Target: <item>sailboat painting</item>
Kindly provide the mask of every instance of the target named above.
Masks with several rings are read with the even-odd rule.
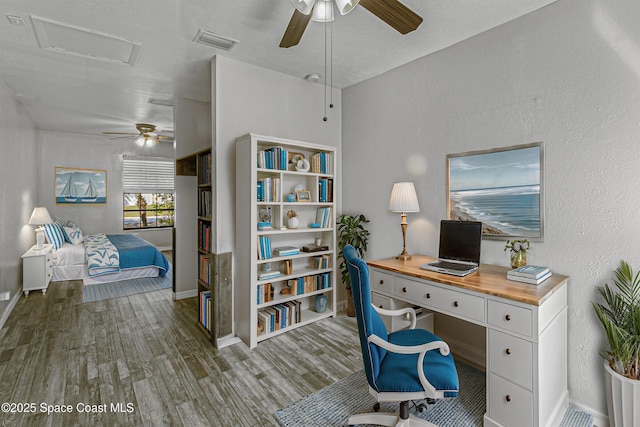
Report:
[[[87,204],[91,205],[100,204],[105,204],[107,199],[107,170],[84,169],[64,167],[55,167],[55,200],[56,204]]]

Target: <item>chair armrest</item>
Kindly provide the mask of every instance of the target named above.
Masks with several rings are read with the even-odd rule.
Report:
[[[395,310],[389,310],[378,307],[373,304],[371,304],[374,309],[378,314],[392,317],[404,315],[408,315],[408,319],[411,323],[408,329],[414,329],[416,325],[416,314],[414,309],[410,307],[406,307],[401,309]]]
[[[442,356],[447,356],[450,352],[448,344],[443,341],[436,341],[414,346],[401,346],[389,342],[376,335],[372,334],[367,338],[368,342],[372,343],[393,353],[406,354],[412,354],[419,353],[416,369],[421,383],[425,391],[429,391],[435,395],[436,391],[435,387],[428,381],[424,373],[424,358],[428,351],[438,350]]]

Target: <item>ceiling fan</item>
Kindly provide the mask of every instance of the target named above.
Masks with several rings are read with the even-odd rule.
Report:
[[[324,22],[333,21],[333,2],[335,2],[341,14],[345,15],[359,4],[383,21],[402,34],[406,34],[417,29],[424,19],[405,6],[397,0],[291,0],[295,8],[294,12],[279,46],[283,48],[288,48],[298,44],[310,20]]]
[[[152,124],[140,123],[135,124],[138,133],[110,132],[102,132],[106,135],[122,135],[111,138],[110,139],[126,138],[135,139],[136,144],[140,146],[146,146],[148,147],[157,144],[161,141],[173,142],[174,137],[172,136],[155,133],[156,126]]]

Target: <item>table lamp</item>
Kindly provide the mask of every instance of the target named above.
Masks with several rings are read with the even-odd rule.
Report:
[[[395,258],[406,261],[411,259],[411,257],[406,250],[406,232],[407,228],[406,213],[409,212],[419,212],[420,210],[416,192],[413,182],[399,182],[393,184],[388,210],[392,212],[401,212],[401,224],[403,239],[403,252]]]
[[[29,223],[31,225],[36,225],[40,226],[35,229],[36,233],[36,249],[42,249],[44,243],[45,237],[44,228],[41,226],[44,224],[48,224],[52,223],[51,217],[45,207],[35,207],[30,218]]]

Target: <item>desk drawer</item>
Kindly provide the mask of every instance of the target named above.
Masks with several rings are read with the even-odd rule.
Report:
[[[488,324],[496,326],[529,337],[533,337],[532,324],[532,310],[493,300],[488,300]]]
[[[533,350],[532,343],[495,330],[489,329],[489,339],[487,347],[489,350],[489,368],[492,373],[496,373],[529,390],[532,390],[532,380]]]
[[[380,270],[371,269],[370,273],[371,275],[371,282],[373,290],[377,290],[391,294],[393,291],[394,276],[392,274],[380,271]]]
[[[394,292],[398,297],[410,300],[421,306],[428,307],[451,314],[459,318],[475,320],[484,324],[485,319],[484,298],[464,293],[456,290],[443,288],[421,282],[405,279],[401,277],[396,277]]]
[[[490,418],[505,426],[510,426],[529,427],[533,426],[533,395],[528,391],[490,372],[489,379],[489,385],[491,392],[488,397],[488,405]]]

